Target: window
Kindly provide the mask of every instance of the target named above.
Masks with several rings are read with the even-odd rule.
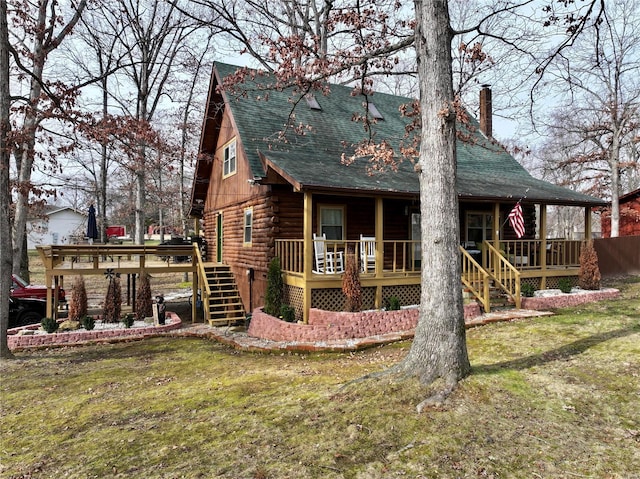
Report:
[[[493,232],[493,216],[491,213],[473,212],[467,212],[467,232],[466,241],[472,241],[479,245],[484,241],[493,239],[492,230]]]
[[[243,245],[250,245],[252,242],[252,234],[253,212],[252,208],[244,209],[244,226]]]
[[[319,224],[320,234],[325,234],[328,240],[340,240],[344,239],[344,207],[338,206],[322,206],[320,209],[320,220]]]
[[[236,140],[234,139],[224,147],[223,173],[223,177],[225,177],[236,173]]]

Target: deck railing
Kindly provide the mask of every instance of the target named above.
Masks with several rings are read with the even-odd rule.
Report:
[[[389,273],[419,273],[421,256],[420,251],[420,242],[408,240],[386,240],[382,242],[383,252],[382,259],[383,271]],[[275,243],[275,253],[280,259],[281,267],[284,272],[298,274],[302,274],[304,270],[304,241],[300,239],[277,239]],[[364,242],[357,240],[344,241],[340,240],[327,240],[321,244],[326,258],[327,254],[335,256],[341,253],[346,260],[346,251],[355,252],[359,262],[360,254],[364,247]],[[369,269],[368,273],[361,273],[371,275],[375,274],[373,269]],[[314,262],[311,269],[316,269]]]

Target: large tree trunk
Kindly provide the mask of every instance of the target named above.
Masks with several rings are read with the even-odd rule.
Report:
[[[417,377],[424,383],[429,383],[439,378],[443,379],[448,387],[453,388],[457,381],[469,374],[470,368],[466,346],[460,274],[458,204],[456,186],[455,113],[453,109],[451,58],[451,38],[447,2],[440,0],[421,1],[415,0],[416,24],[415,36],[418,65],[422,127],[419,165],[422,226],[422,282],[420,315],[411,349],[399,367],[406,374]]]
[[[10,145],[8,139],[8,135],[10,131],[10,120],[9,116],[10,102],[9,77],[9,47],[7,13],[7,0],[0,0],[0,231],[11,232],[10,203]],[[0,358],[9,358],[14,357],[8,348],[7,334],[9,313],[9,299],[12,280],[9,273],[12,269],[12,239],[10,234],[0,234]]]

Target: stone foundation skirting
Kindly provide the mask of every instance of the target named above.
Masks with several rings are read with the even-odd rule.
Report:
[[[311,342],[363,338],[405,331],[412,331],[417,325],[419,311],[417,307],[391,311],[370,311],[353,313],[329,311],[311,308],[309,314],[309,324],[286,322],[265,313],[260,309],[254,309],[248,331],[249,336],[275,341],[288,341]],[[480,308],[476,302],[465,306],[465,320],[475,317],[480,315]]]
[[[151,325],[147,327],[110,329],[104,330],[96,329],[88,331],[83,329],[79,330],[46,334],[21,335],[19,331],[27,329],[38,329],[39,325],[14,328],[8,331],[7,339],[9,349],[15,351],[27,348],[40,348],[56,346],[68,346],[80,344],[107,342],[135,339],[142,339],[155,336],[161,333],[182,328],[182,322],[178,315],[172,312],[166,312],[166,325]]]

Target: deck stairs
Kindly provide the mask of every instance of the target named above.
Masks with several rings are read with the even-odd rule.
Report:
[[[233,274],[228,265],[217,263],[207,263],[204,267],[207,282],[210,293],[208,300],[208,304],[202,304],[205,309],[205,317],[211,326],[215,326],[230,325],[239,322],[244,322],[246,317],[241,298]]]

